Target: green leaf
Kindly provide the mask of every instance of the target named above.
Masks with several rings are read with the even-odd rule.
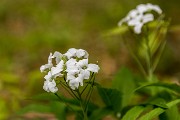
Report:
[[[169,107],[166,105],[166,101],[164,99],[160,98],[155,98],[157,99],[152,100],[149,102],[146,103],[152,105],[163,108],[165,109]]]
[[[136,106],[132,108],[124,115],[125,116],[121,119],[124,120],[136,120],[143,111],[144,111],[145,107],[143,106]]]
[[[112,113],[112,111],[106,108],[100,108],[94,111],[93,112],[91,116],[90,115],[89,120],[100,120],[104,117],[107,116],[107,115]]]
[[[139,120],[151,120],[156,117],[160,115],[162,113],[166,111],[166,109],[160,108],[156,108],[152,110],[146,114],[142,116]],[[169,106],[167,107],[170,108],[175,105],[179,103],[180,103],[180,99],[176,99],[176,100],[170,102],[165,105]]]
[[[112,87],[119,90],[123,95],[122,100],[122,107],[126,106],[131,102],[132,94],[134,90],[136,87],[134,80],[134,76],[132,74],[127,68],[123,67],[122,67],[115,77],[112,82]]]
[[[178,106],[175,106],[171,107],[171,108],[167,110],[159,116],[159,119],[162,120],[180,120],[180,114],[178,108]]]
[[[52,113],[54,113],[59,120],[66,120],[66,112],[65,111],[66,105],[63,103],[58,102],[54,101],[55,102],[51,102],[50,105],[50,106]]]
[[[116,89],[107,88],[103,88],[99,86],[97,87],[98,89],[99,95],[100,95],[103,101],[106,105],[108,107],[112,108],[114,111],[119,112],[121,109],[121,104],[122,100],[121,102],[122,96],[122,94]]]
[[[157,83],[150,83],[149,85],[149,83],[141,86],[134,90],[134,92],[143,88],[148,87],[153,87],[153,86],[166,88],[175,92],[178,94],[180,93],[180,86],[176,84],[163,83],[159,82]]]

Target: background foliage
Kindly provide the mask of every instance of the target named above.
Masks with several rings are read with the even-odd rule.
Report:
[[[120,79],[127,78],[127,85],[129,80],[133,79],[129,72],[125,67],[123,71],[118,72],[123,65],[130,67],[132,71],[138,74],[139,72],[134,62],[127,52],[127,50],[122,43],[120,37],[114,36],[108,37],[104,35],[109,29],[116,27],[119,20],[126,15],[128,11],[135,7],[137,4],[150,2],[159,5],[165,13],[167,18],[172,18],[169,32],[168,30],[166,51],[164,53],[157,70],[156,73],[158,77],[165,81],[169,81],[173,83],[179,83],[180,77],[180,58],[179,54],[180,48],[180,29],[179,25],[180,18],[179,13],[180,15],[180,1],[176,0],[172,0],[167,2],[163,0],[138,0],[134,1],[128,0],[79,0],[77,1],[69,0],[6,0],[0,0],[0,7],[0,74],[0,119],[14,119],[20,117],[15,113],[27,104],[31,103],[33,101],[26,99],[36,94],[44,92],[42,89],[43,81],[43,77],[39,70],[40,65],[47,63],[46,59],[50,52],[58,51],[62,52],[66,51],[69,47],[82,48],[87,50],[91,57],[91,61],[98,60],[101,68],[101,72],[97,77],[97,81],[108,87],[113,86],[116,88],[116,84],[113,84],[111,80],[116,73],[118,73],[117,77]],[[56,117],[50,114],[54,108],[45,108],[41,104],[38,109],[45,111],[46,115],[36,114],[40,111],[34,111],[29,114],[24,114],[22,118],[35,117],[46,117],[47,120]],[[127,95],[123,101],[124,105],[131,100]],[[56,107],[59,103],[53,101],[51,107]],[[126,90],[122,85],[117,87],[121,87],[124,91],[131,92],[131,89]],[[64,109],[63,105],[59,104],[60,111]],[[92,100],[97,98],[97,94],[93,94]],[[101,100],[97,99],[96,102],[103,105]],[[119,74],[123,74],[123,76],[118,77]],[[32,105],[30,109],[37,105]],[[133,83],[130,87],[133,88]],[[69,119],[71,119],[71,114]]]

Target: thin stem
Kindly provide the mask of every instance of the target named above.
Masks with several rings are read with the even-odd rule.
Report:
[[[90,92],[90,94],[88,98],[87,102],[85,106],[85,110],[87,113],[88,107],[88,105],[93,91],[93,86]]]
[[[80,99],[74,92],[71,88],[67,83],[65,78],[64,76],[64,80],[67,86],[75,97],[79,100]]]
[[[74,99],[79,99],[71,93],[67,88],[67,85],[63,84],[65,83],[60,82],[61,86],[71,95]]]
[[[57,93],[54,93],[60,101],[62,101],[71,111],[76,112],[70,105],[69,107],[69,103],[68,105]],[[78,112],[78,114],[79,114],[79,113]]]
[[[84,119],[84,120],[88,120],[87,113],[86,113],[84,108],[83,105],[83,101],[81,95],[79,91],[79,89],[77,89],[76,92],[77,92],[80,99],[80,105],[83,113]]]
[[[157,66],[159,62],[165,47],[166,43],[166,41],[162,44],[162,48],[161,46],[158,57],[155,59],[157,59],[154,64],[152,68],[153,70],[154,71]]]
[[[90,90],[89,90],[85,100],[86,104],[85,102],[85,111],[87,112],[88,105],[93,91],[93,87],[95,78],[95,75],[94,78],[91,84]]]
[[[87,84],[83,90],[82,89],[81,96],[85,90],[89,84]],[[93,72],[89,81],[90,83],[94,75],[94,72]]]
[[[124,42],[131,55],[137,63],[139,67],[140,70],[145,77],[147,74],[143,66],[138,58],[131,49],[125,41]]]
[[[145,36],[145,41],[147,49],[147,57],[148,55],[147,62],[148,76],[148,81],[151,82],[152,82],[153,71],[152,70],[152,58],[151,49],[149,45],[149,40],[147,32],[148,33],[147,27],[145,25],[145,33],[146,31]]]

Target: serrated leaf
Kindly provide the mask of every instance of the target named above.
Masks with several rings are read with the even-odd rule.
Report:
[[[143,106],[136,106],[132,108],[124,115],[125,116],[121,119],[124,120],[136,120],[143,111],[144,111],[145,107]]]
[[[160,115],[162,113],[166,111],[166,109],[160,108],[156,108],[154,109],[142,116],[139,120],[151,120],[156,117]],[[170,102],[165,105],[169,106],[167,107],[170,108],[175,105],[179,103],[180,103],[180,99],[176,99],[176,100]]]
[[[107,88],[103,88],[99,86],[100,87],[96,87],[98,88],[98,92],[101,97],[103,101],[106,105],[107,107],[111,107],[114,111],[119,112],[121,110],[122,94],[116,89]]]

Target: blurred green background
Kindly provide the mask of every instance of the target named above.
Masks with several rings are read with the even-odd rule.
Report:
[[[169,1],[159,0],[81,0],[4,0],[0,0],[0,80],[0,120],[15,119],[16,112],[28,103],[26,99],[27,98],[36,94],[44,92],[42,88],[43,82],[43,77],[38,68],[43,64],[47,63],[47,58],[50,52],[59,51],[63,53],[72,47],[86,49],[90,55],[90,61],[95,63],[98,60],[101,69],[97,80],[107,86],[111,84],[111,79],[116,72],[120,67],[125,65],[131,68],[133,71],[138,72],[137,67],[119,38],[115,36],[111,37],[103,37],[103,33],[117,26],[118,21],[124,17],[127,13],[137,5],[141,3],[148,3],[148,2],[159,5],[166,15],[166,18],[171,18],[171,22],[170,29],[166,38],[167,42],[166,50],[156,72],[160,76],[171,79],[178,82],[180,79],[180,32],[180,0],[174,0]]]

